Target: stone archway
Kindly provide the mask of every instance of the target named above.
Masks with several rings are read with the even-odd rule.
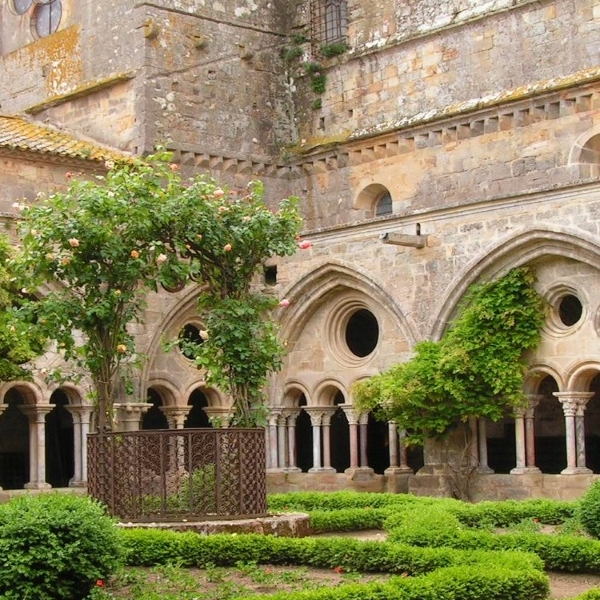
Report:
[[[24,403],[24,398],[15,387],[6,392],[4,399],[7,407],[0,417],[0,489],[22,489],[30,479],[29,468],[30,459],[29,452],[30,445],[29,438],[29,422],[27,417],[18,407]]]
[[[54,488],[68,487],[75,473],[74,422],[72,414],[67,409],[69,402],[68,396],[63,390],[57,389],[50,398],[50,404],[55,405],[46,417],[46,481]]]

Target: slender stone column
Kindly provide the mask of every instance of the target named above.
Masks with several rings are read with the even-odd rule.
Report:
[[[360,413],[351,403],[345,403],[339,405],[345,413],[349,423],[350,463],[350,467],[344,471],[354,479],[372,476],[374,472],[367,464],[367,432],[368,412]],[[361,438],[359,447],[359,423],[361,428]]]
[[[85,487],[87,484],[87,437],[89,432],[91,417],[95,407],[88,405],[69,405],[64,406],[71,414],[73,418],[74,432],[74,475],[69,483],[69,487]]]
[[[278,465],[279,469],[285,469],[286,465],[286,424],[287,419],[283,411],[279,415],[277,421],[278,445]]]
[[[277,425],[279,417],[284,409],[280,407],[270,407],[268,417],[268,453],[268,469],[272,471],[278,470],[278,446]]]
[[[126,403],[115,403],[114,408],[118,416],[117,421],[119,425],[117,431],[128,432],[140,430],[142,416],[153,406],[151,403],[139,402],[128,402]]]
[[[593,392],[554,392],[553,395],[557,397],[561,403],[565,417],[567,456],[567,466],[560,474],[566,474],[591,473],[592,471],[585,467],[585,444],[583,414],[588,400],[593,396]],[[580,424],[578,429],[576,425],[576,416],[580,416]]]
[[[336,410],[336,407],[327,407],[322,409],[323,411],[321,424],[321,428],[323,445],[323,471],[327,471],[334,472],[335,470],[331,465],[331,440],[330,431],[331,419]]]
[[[408,466],[407,459],[407,454],[406,447],[403,440],[405,434],[404,430],[398,431],[396,422],[392,420],[388,422],[388,445],[390,461],[390,466],[383,472],[387,475],[394,475],[411,473],[414,471]]]
[[[396,425],[396,421],[388,421],[388,444],[390,469],[394,469],[399,467],[399,445],[398,434]]]
[[[525,435],[526,457],[526,468],[528,472],[540,472],[540,469],[536,466],[535,445],[535,430],[534,425],[535,409],[542,398],[542,396],[536,395],[528,395],[529,401],[529,405],[525,413]]]
[[[27,489],[47,489],[52,487],[46,481],[45,423],[45,417],[54,407],[54,405],[44,404],[35,404],[31,405],[23,405],[19,406],[20,410],[28,417],[29,421],[30,470],[30,481],[23,486]]]
[[[402,472],[413,472],[413,470],[408,464],[407,447],[405,443],[406,432],[405,429],[399,431],[398,439],[399,447],[399,457],[400,467],[399,467]]]
[[[512,474],[524,474],[526,465],[525,444],[525,422],[524,424],[525,409],[521,408],[517,408],[515,411],[515,433],[516,455],[516,466],[509,472]]]
[[[360,434],[359,438],[360,460],[360,468],[369,468],[368,461],[367,445],[368,443],[368,424],[369,412],[368,411],[360,413],[359,418],[359,430]]]
[[[481,473],[493,473],[494,471],[489,466],[488,462],[487,439],[487,433],[486,420],[482,418],[477,419],[477,438],[478,448],[479,464],[478,471]]]
[[[309,468],[309,472],[320,472],[324,471],[321,460],[321,426],[324,413],[328,407],[304,407],[305,411],[309,414],[311,421],[313,437],[313,467]]]
[[[162,406],[159,408],[166,418],[170,429],[183,429],[187,417],[192,406],[187,406]]]
[[[358,469],[360,465],[359,464],[358,432],[359,412],[350,404],[340,404],[339,406],[344,412],[349,424],[350,463],[350,469]]]
[[[296,420],[300,412],[300,409],[285,409],[284,412],[287,424],[288,457],[286,471],[300,471],[296,464]]]

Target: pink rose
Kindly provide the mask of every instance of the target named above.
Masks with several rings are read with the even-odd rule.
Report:
[[[76,238],[70,238],[68,241],[69,245],[72,247],[78,247],[80,244],[79,240]]]
[[[282,307],[287,307],[290,305],[290,301],[287,299],[283,299],[279,302],[279,306]]]
[[[223,196],[225,192],[220,188],[216,188],[213,193],[214,196],[218,198],[222,197]]]
[[[312,244],[313,243],[307,240],[304,240],[298,243],[299,248],[303,250],[311,248]]]
[[[232,245],[228,243],[223,248],[224,251],[227,252],[231,251],[232,249]]]

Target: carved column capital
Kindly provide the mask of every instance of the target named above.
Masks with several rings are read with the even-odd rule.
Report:
[[[348,421],[349,425],[358,425],[360,416],[360,411],[353,405],[348,403],[344,403],[339,405],[338,405],[344,412]]]
[[[553,395],[560,401],[565,416],[583,415],[587,404],[590,398],[594,396],[593,392],[568,392],[554,392]]]
[[[277,426],[279,418],[282,413],[284,409],[283,407],[270,407],[269,412],[267,417],[269,426]]]
[[[335,411],[335,407],[327,407],[325,406],[321,407],[318,406],[314,407],[304,407],[304,409],[310,417],[312,426],[322,426],[324,418],[330,418],[332,413]]]

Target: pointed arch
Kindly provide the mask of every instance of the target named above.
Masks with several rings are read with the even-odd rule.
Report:
[[[412,347],[419,338],[416,325],[405,316],[398,307],[394,299],[365,273],[337,262],[326,262],[303,277],[287,290],[284,296],[290,301],[290,305],[279,311],[283,338],[289,341],[293,341],[297,338],[312,315],[327,299],[331,293],[337,290],[351,290],[355,292],[360,292],[372,299],[380,306],[390,311],[399,325],[401,332]]]
[[[567,230],[544,230],[535,229],[522,232],[500,242],[483,257],[479,256],[469,263],[465,269],[455,277],[448,287],[437,316],[431,328],[431,339],[439,340],[456,313],[458,305],[470,286],[475,282],[489,280],[502,275],[514,268],[521,267],[545,256],[555,256],[572,259],[589,265],[596,269],[600,263],[600,246],[594,238],[580,231],[574,232]]]

